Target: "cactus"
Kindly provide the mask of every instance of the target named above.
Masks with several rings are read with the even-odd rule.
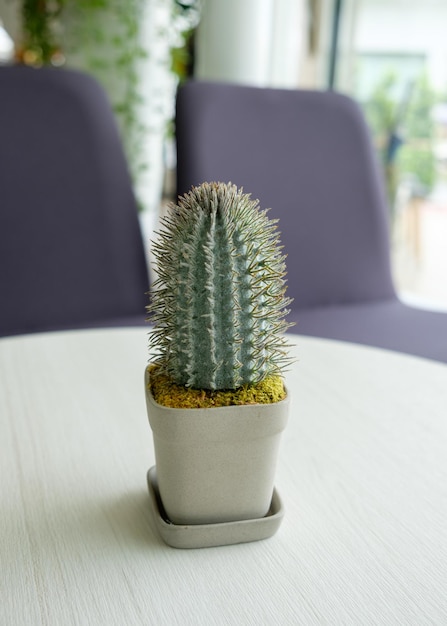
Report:
[[[265,210],[259,210],[258,202],[230,183],[203,183],[180,198],[178,205],[172,205],[153,248],[158,276],[153,287],[149,319],[154,325],[150,344],[156,355],[155,363],[179,385],[206,390],[232,389],[259,382],[267,376],[281,374],[287,361],[287,344],[283,334],[288,325],[285,320],[289,299],[285,297],[285,262],[281,250],[275,221],[268,218]]]

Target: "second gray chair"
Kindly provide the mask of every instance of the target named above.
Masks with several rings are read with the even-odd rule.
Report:
[[[178,163],[177,178],[179,195],[203,181],[231,181],[258,198],[263,208],[271,207],[270,216],[280,220],[279,227],[287,256],[289,295],[294,298],[290,319],[296,323],[293,332],[366,344],[447,362],[447,314],[426,311],[407,306],[398,299],[391,276],[387,212],[384,192],[368,130],[359,107],[350,99],[337,93],[263,88],[224,84],[190,82],[181,87],[178,94],[176,119]]]

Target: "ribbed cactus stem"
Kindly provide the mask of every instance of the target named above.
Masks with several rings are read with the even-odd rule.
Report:
[[[285,266],[274,221],[268,219],[265,211],[259,210],[258,203],[231,184],[204,183],[181,198],[164,220],[159,239],[154,245],[158,278],[153,287],[150,311],[153,324],[152,344],[157,354],[157,362],[178,384],[204,389],[231,389],[260,381],[267,375],[280,373],[287,359],[283,333],[287,325],[284,320],[288,301],[285,297]]]

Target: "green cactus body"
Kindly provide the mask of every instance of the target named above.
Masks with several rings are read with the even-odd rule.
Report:
[[[287,346],[282,332],[288,327],[284,319],[289,301],[285,296],[285,266],[275,222],[267,218],[266,211],[259,210],[258,203],[231,184],[204,183],[181,198],[164,220],[159,239],[154,245],[158,278],[153,287],[150,319],[154,325],[151,342],[156,354],[156,362],[178,384],[200,389],[233,389],[260,381],[268,375],[280,374],[287,360]]]

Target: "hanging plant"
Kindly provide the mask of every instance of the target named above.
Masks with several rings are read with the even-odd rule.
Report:
[[[37,67],[48,64],[57,65],[62,65],[65,60],[59,39],[58,26],[58,21],[65,4],[65,0],[22,0],[21,14],[23,30],[22,41],[16,51],[16,58],[18,62]]]
[[[115,113],[130,171],[138,195],[138,187],[148,167],[147,145],[157,133],[169,134],[173,127],[175,84],[185,76],[188,60],[184,53],[199,17],[199,0],[180,2],[173,0],[125,0],[22,0],[21,8],[23,35],[16,57],[19,62],[35,66],[64,64],[92,74],[105,89]],[[150,101],[144,97],[141,75],[148,70],[143,64],[150,54],[152,66],[159,67],[173,79],[154,85],[150,94]],[[148,6],[154,21],[152,36],[143,37],[141,28]],[[157,24],[159,10],[167,17],[162,24]],[[141,209],[145,203],[141,197],[138,201]]]
[[[65,36],[68,64],[91,73],[102,84],[108,95],[119,125],[125,151],[134,183],[146,166],[142,158],[141,145],[148,130],[141,120],[138,109],[142,101],[138,71],[138,63],[148,55],[140,42],[139,31],[140,22],[145,3],[144,0],[83,0],[68,0],[64,14]]]

